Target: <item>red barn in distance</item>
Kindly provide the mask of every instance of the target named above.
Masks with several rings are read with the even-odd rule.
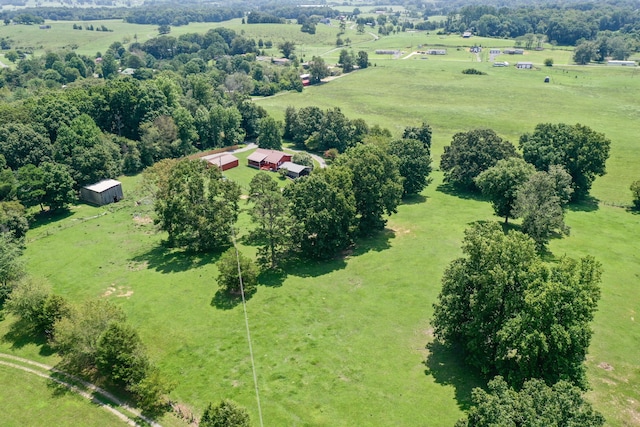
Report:
[[[277,171],[281,165],[285,162],[291,161],[292,155],[276,150],[270,150],[258,148],[247,158],[248,162],[248,166],[263,170]]]

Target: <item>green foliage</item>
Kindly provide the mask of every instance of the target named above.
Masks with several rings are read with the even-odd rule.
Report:
[[[290,203],[290,212],[293,219],[292,240],[295,247],[307,258],[320,259],[332,258],[337,252],[344,249],[351,243],[356,223],[355,199],[353,193],[352,175],[349,170],[335,166],[327,170],[323,170],[295,180],[293,184],[285,188],[284,195]]]
[[[24,206],[17,201],[13,200],[0,202],[0,233],[6,234],[17,242],[22,242],[29,228],[28,218]]]
[[[257,143],[260,148],[280,150],[282,147],[282,123],[269,116],[260,119],[259,131],[259,135],[257,139]]]
[[[52,345],[60,354],[68,367],[78,372],[95,367],[99,339],[112,323],[126,321],[126,316],[122,310],[106,299],[88,300],[70,311],[69,316],[63,317],[54,324],[53,340]]]
[[[219,249],[229,245],[232,225],[237,221],[240,187],[231,180],[223,180],[220,171],[216,168],[208,168],[206,162],[183,159],[171,167],[165,180],[159,182],[154,208],[158,217],[156,221],[160,228],[168,233],[168,241],[170,245],[184,247],[196,251],[206,251]]]
[[[312,157],[308,154],[304,152],[297,152],[293,154],[292,158],[292,162],[297,164],[307,166],[311,168],[313,170],[314,166],[314,162]]]
[[[573,200],[581,199],[587,196],[596,176],[602,176],[606,173],[605,164],[609,156],[611,142],[604,134],[596,132],[589,127],[578,124],[574,125],[543,123],[539,123],[532,134],[525,134],[520,137],[520,144],[524,159],[528,162],[534,164],[538,170],[548,170],[551,165],[558,165],[563,166],[572,178],[574,191]]]
[[[147,357],[140,338],[136,330],[128,324],[121,322],[112,322],[100,336],[97,342],[96,353],[96,366],[101,374],[108,378],[115,384],[122,386],[131,386],[140,382],[145,378],[150,367]]]
[[[15,123],[11,123],[0,127],[0,154],[4,155],[8,167],[14,170],[16,170],[23,166],[30,164],[38,166],[45,161],[50,160],[52,149],[46,130],[41,127],[34,127],[29,124]]]
[[[398,167],[398,158],[386,152],[383,148],[373,145],[366,145],[362,144],[349,149],[344,155],[339,157],[336,162],[350,170],[353,177],[352,182],[356,206],[356,211],[359,217],[359,229],[362,234],[367,235],[383,229],[387,221],[382,218],[384,214],[390,215],[396,212],[396,208],[400,203],[403,192],[403,179],[400,175]]]
[[[564,223],[564,214],[563,207],[569,200],[573,191],[571,187],[571,178],[561,166],[551,166],[548,172],[538,172],[534,174],[518,189],[514,209],[516,215],[523,218],[522,231],[534,239],[539,249],[543,249],[554,233],[569,234],[569,229]]]
[[[228,294],[235,295],[240,295],[243,290],[245,295],[249,295],[255,292],[257,288],[258,278],[258,270],[253,261],[237,251],[235,247],[231,247],[222,254],[217,264],[219,272],[217,279],[218,287]],[[240,286],[240,273],[242,281],[242,290]]]
[[[6,310],[11,313],[17,316],[33,327],[37,327],[44,310],[44,306],[51,292],[50,284],[28,277],[18,282],[13,289],[6,302]]]
[[[368,55],[366,51],[358,51],[356,58],[356,63],[360,69],[364,69],[368,67],[369,63],[368,59]]]
[[[466,69],[462,70],[462,74],[473,75],[486,75],[487,73],[480,71],[474,68],[468,68],[470,69]]]
[[[633,197],[633,202],[636,209],[640,209],[640,180],[633,182],[630,187]]]
[[[424,121],[420,127],[405,127],[402,137],[404,139],[412,139],[417,140],[422,142],[428,154],[430,154],[432,137],[432,130],[430,126]],[[370,134],[374,134],[376,133],[372,127]]]
[[[321,80],[329,75],[329,70],[322,57],[314,56],[310,62],[310,67],[309,72],[310,76],[310,80],[312,84],[317,84],[321,82]]]
[[[148,369],[147,374],[140,382],[129,387],[129,389],[133,394],[139,407],[144,411],[153,415],[163,412],[168,409],[169,404],[167,396],[175,387],[174,383],[166,378],[157,368],[153,367]]]
[[[202,417],[199,422],[199,426],[204,427],[250,427],[251,425],[248,411],[231,400],[226,399],[221,401],[219,405],[214,407],[210,403],[205,410]]]
[[[440,162],[440,168],[445,174],[444,180],[459,187],[470,189],[476,189],[474,180],[480,173],[495,165],[499,160],[517,156],[515,148],[511,143],[502,139],[492,129],[477,129],[467,132],[461,132],[454,135],[450,146],[446,146]]]
[[[84,114],[71,121],[69,126],[63,125],[59,128],[57,138],[54,145],[54,159],[59,163],[64,164],[70,167],[72,175],[78,186],[94,183],[103,179],[116,177],[120,172],[120,155],[118,147],[105,137],[92,119],[88,115]]]
[[[347,73],[352,72],[354,68],[356,63],[354,58],[353,53],[345,49],[341,49],[338,64],[343,68],[343,72]]]
[[[432,181],[429,177],[431,170],[431,160],[428,149],[423,142],[415,139],[399,139],[391,142],[389,146],[389,152],[399,159],[398,166],[399,175],[403,178],[403,195],[418,194]]]
[[[276,182],[272,179],[270,174],[263,172],[258,172],[250,182],[249,199],[253,204],[250,213],[252,220],[258,227],[251,232],[251,236],[263,244],[258,250],[258,260],[260,264],[272,268],[276,268],[290,242],[290,220],[288,204]]]
[[[519,392],[509,387],[502,377],[498,376],[488,383],[488,392],[476,387],[472,393],[474,405],[470,410],[467,418],[456,423],[456,427],[522,426],[542,425],[552,427],[570,426],[599,427],[604,425],[605,421],[601,414],[593,409],[590,403],[584,399],[579,389],[564,381],[559,382],[550,387],[540,380],[534,379],[525,382],[522,388]]]
[[[278,43],[278,48],[282,53],[284,57],[288,59],[292,55],[295,50],[295,43],[291,41],[285,41],[279,44]]]
[[[531,175],[535,174],[535,168],[531,165],[520,158],[516,157],[498,161],[496,165],[480,173],[475,179],[476,186],[482,191],[483,195],[487,196],[491,201],[495,214],[505,218],[505,223],[507,223],[509,218],[516,218],[514,208],[517,192],[521,185],[527,181]]]
[[[76,200],[76,194],[73,188],[75,184],[70,172],[68,166],[56,163],[46,162],[39,167],[29,164],[19,169],[16,175],[18,182],[18,198],[28,207],[39,205],[43,210],[46,205],[52,212],[60,209],[64,209]]]
[[[0,233],[0,282],[3,286],[5,290],[3,292],[6,297],[7,291],[7,285],[17,280],[25,274],[23,262],[20,258],[22,254],[22,247],[7,233]]]
[[[522,233],[513,231],[505,235],[496,223],[474,225],[466,231],[463,246],[465,257],[454,260],[444,272],[442,290],[434,307],[433,325],[436,337],[449,344],[458,343],[464,348],[466,361],[486,375],[497,373],[506,377],[510,383],[518,385],[528,378],[540,378],[551,384],[561,380],[567,380],[581,387],[586,385],[583,363],[592,333],[589,325],[599,301],[600,265],[593,258],[587,257],[580,260],[564,259],[556,265],[546,266],[536,253],[533,241]]]
[[[548,67],[552,67],[554,63],[554,62],[553,58],[546,58],[544,61],[544,65]]]

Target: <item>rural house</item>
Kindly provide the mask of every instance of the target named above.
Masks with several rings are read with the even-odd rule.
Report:
[[[425,52],[429,55],[446,55],[447,52],[446,49],[430,49]]]
[[[80,198],[87,202],[100,206],[119,201],[123,198],[123,194],[121,182],[111,179],[107,179],[80,189]]]
[[[237,167],[239,164],[239,159],[233,155],[228,153],[222,153],[218,154],[214,154],[202,157],[201,158],[206,161],[210,165],[218,167],[221,171],[225,171]]]
[[[284,162],[290,162],[293,155],[275,150],[270,150],[258,148],[247,158],[248,162],[248,166],[263,170],[277,171]]]
[[[516,64],[516,68],[521,69],[533,69],[533,63],[529,62],[519,62]]]
[[[307,175],[311,172],[311,168],[308,166],[297,164],[289,161],[282,163],[279,169],[285,169],[287,172],[287,176],[293,179],[299,178],[299,177]]]

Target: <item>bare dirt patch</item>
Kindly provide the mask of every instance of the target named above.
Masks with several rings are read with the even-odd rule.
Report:
[[[145,269],[148,268],[148,263],[149,262],[146,261],[142,262],[129,262],[127,265],[127,269],[130,271],[140,271]]]
[[[614,367],[609,364],[605,362],[601,362],[598,366],[598,367],[607,371],[613,371],[614,369]]]
[[[146,216],[134,215],[133,220],[136,224],[141,225],[146,225],[151,224],[153,223],[153,219],[148,216]]]
[[[106,289],[106,290],[102,295],[102,297],[109,297],[113,295],[118,298],[128,298],[134,294],[133,290],[125,288],[124,286],[117,286],[113,284]]]

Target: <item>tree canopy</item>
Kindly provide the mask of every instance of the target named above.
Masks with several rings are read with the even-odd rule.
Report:
[[[574,125],[543,123],[537,125],[533,133],[521,135],[520,146],[525,160],[534,165],[538,170],[547,171],[551,165],[558,165],[563,166],[572,178],[574,191],[572,199],[577,200],[586,197],[596,176],[603,176],[606,172],[605,165],[609,155],[611,141],[603,134],[597,132],[586,126],[579,124]]]
[[[429,151],[422,141],[415,139],[400,139],[391,141],[389,148],[389,152],[398,158],[398,169],[400,176],[404,177],[403,184],[403,195],[419,194],[432,180],[429,176],[431,172],[431,159],[429,155]]]
[[[444,173],[444,180],[456,186],[468,189],[476,189],[474,179],[482,172],[496,164],[499,160],[517,156],[515,147],[509,142],[502,139],[492,129],[477,129],[467,132],[461,132],[454,135],[450,146],[446,146],[440,162],[440,168]]]
[[[599,286],[601,273],[600,264],[588,256],[579,261],[563,257],[557,264],[545,265],[537,254],[533,240],[518,231],[511,231],[506,235],[496,223],[474,224],[466,231],[462,249],[465,257],[454,260],[445,271],[442,281],[443,287],[434,308],[433,324],[436,337],[448,344],[459,343],[464,349],[467,362],[485,374],[504,376],[510,384],[520,385],[528,378],[539,378],[550,384],[564,379],[584,388],[586,383],[583,363],[592,333],[589,324],[596,310],[600,294]]]
[[[475,388],[472,393],[473,404],[466,419],[461,420],[456,423],[456,427],[524,426],[532,426],[536,425],[552,427],[578,426],[583,427],[598,427],[603,426],[605,421],[602,415],[593,409],[590,403],[583,398],[580,389],[565,381],[561,381],[551,386],[538,379],[527,380],[519,392],[510,387],[502,377],[498,376],[489,382],[486,392],[480,388]]]

